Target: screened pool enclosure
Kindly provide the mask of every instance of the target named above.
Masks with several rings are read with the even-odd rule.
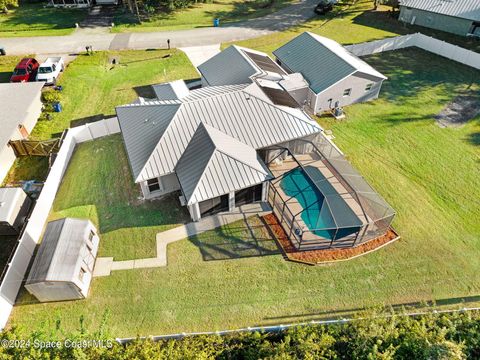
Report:
[[[354,247],[386,234],[395,215],[395,211],[388,204],[349,163],[338,149],[321,134],[312,140],[295,140],[296,143],[270,149],[267,157],[269,169],[275,177],[270,184],[268,198],[275,214],[293,244],[300,250]]]

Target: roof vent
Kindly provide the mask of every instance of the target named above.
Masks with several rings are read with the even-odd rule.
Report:
[[[149,119],[147,117],[144,121],[145,123],[149,121]]]

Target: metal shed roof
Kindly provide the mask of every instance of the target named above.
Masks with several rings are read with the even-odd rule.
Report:
[[[208,125],[200,123],[185,151],[181,157],[175,170],[188,205],[198,202],[258,184],[271,178],[269,171],[259,159],[255,149]]]
[[[11,138],[13,134],[17,131],[18,125],[22,123],[28,115],[27,111],[33,102],[39,99],[44,82],[29,82],[27,83],[4,83],[0,84],[0,130],[0,147],[5,146]]]
[[[203,96],[198,96],[197,90],[192,90],[188,96],[174,103],[158,101],[123,106],[116,109],[133,174],[136,183],[174,172],[176,165],[192,138],[199,124],[204,123],[254,148],[258,149],[320,132],[322,128],[300,109],[287,109],[270,103],[254,95],[256,84],[221,87],[215,90],[210,87],[198,90]]]
[[[189,94],[189,90],[187,86],[183,80],[173,81],[168,83],[164,83],[152,85],[154,91],[158,100],[177,100],[183,98]]]
[[[10,224],[14,224],[20,210],[27,196],[22,188],[15,188],[0,188],[0,222],[6,222]]]
[[[86,247],[86,243],[90,229],[95,229],[89,220],[70,218],[64,218],[58,220],[49,222],[47,226],[40,246],[31,269],[26,283],[31,284],[44,281],[71,281],[77,277],[79,273],[82,260],[82,252]]]
[[[371,75],[380,79],[386,79],[386,77],[359,58],[348,51],[343,46],[332,40],[309,32],[304,32],[273,52],[273,53],[291,72],[300,72],[309,83],[312,90],[317,94],[325,90],[346,77],[353,74],[357,71]]]
[[[400,0],[400,5],[444,15],[462,18],[474,21],[480,21],[480,0],[406,0]]]

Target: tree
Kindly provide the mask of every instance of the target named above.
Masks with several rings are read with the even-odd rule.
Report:
[[[17,7],[18,5],[18,0],[0,0],[0,9],[4,9],[3,10],[4,13],[8,12],[8,7]]]

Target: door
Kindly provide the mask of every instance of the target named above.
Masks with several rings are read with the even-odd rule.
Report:
[[[262,184],[259,184],[254,186],[244,189],[235,192],[235,207],[239,206],[252,203],[261,201],[262,199]]]

